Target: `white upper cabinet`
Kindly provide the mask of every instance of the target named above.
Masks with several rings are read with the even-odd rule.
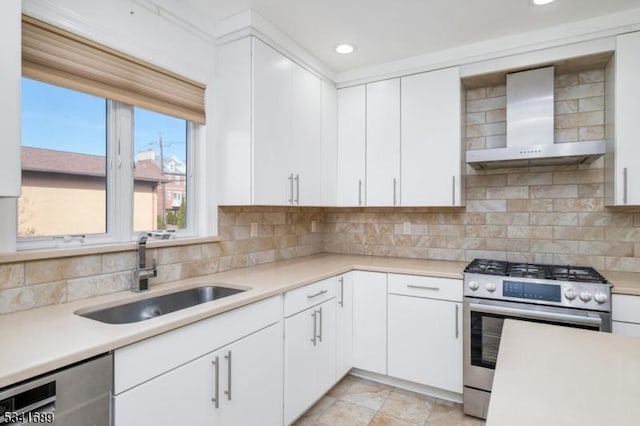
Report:
[[[291,149],[294,156],[290,169],[294,172],[295,193],[294,204],[307,205],[321,205],[322,201],[321,168],[321,108],[322,104],[321,97],[321,80],[297,64],[293,64],[293,86],[292,96],[293,104],[291,124],[292,128],[292,145]]]
[[[464,203],[462,179],[462,91],[458,67],[454,67],[401,78],[401,136],[401,205],[406,206],[460,206]]]
[[[322,131],[330,133],[328,126],[335,122],[335,117],[327,116],[328,125],[322,126],[322,86],[319,78],[255,37],[249,37],[224,44],[218,48],[218,75],[219,81],[217,111],[219,115],[217,144],[219,162],[218,167],[219,205],[322,205]]]
[[[605,127],[606,125],[607,152],[605,160],[605,204],[610,205],[640,205],[640,121],[637,114],[640,109],[640,82],[637,77],[640,69],[640,32],[619,35],[616,39],[616,48],[615,55],[606,67]]]
[[[21,169],[20,102],[21,80],[21,2],[17,0],[2,1],[0,17],[0,24],[3,36],[0,42],[0,52],[2,59],[2,67],[0,67],[0,107],[0,122],[2,130],[2,155],[0,155],[0,197],[19,197],[21,190]]]
[[[337,205],[337,133],[337,91],[334,86],[322,80],[321,85],[321,121],[322,127],[321,131],[322,169],[322,205],[327,206],[333,206]]]
[[[338,206],[462,206],[464,201],[462,151],[462,89],[459,68],[456,67],[342,89],[338,90]]]
[[[338,90],[338,129],[337,206],[365,206],[364,191],[366,142],[365,138],[366,130],[366,107],[365,86],[361,85]]]
[[[291,185],[295,152],[292,137],[292,73],[293,63],[274,49],[254,38],[253,43],[253,147],[254,181],[253,204],[273,204],[278,205],[291,204],[292,192]]]
[[[400,79],[390,79],[366,85],[366,206],[394,206],[399,204],[400,176]]]

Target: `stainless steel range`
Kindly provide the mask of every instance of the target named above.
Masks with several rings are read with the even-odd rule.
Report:
[[[467,266],[464,272],[464,302],[463,306],[464,348],[463,396],[465,413],[477,417],[486,418],[503,323],[508,318],[607,332],[611,332],[611,284],[593,268],[586,267],[517,263],[480,259],[476,259]]]

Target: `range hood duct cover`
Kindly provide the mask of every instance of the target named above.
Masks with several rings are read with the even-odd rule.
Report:
[[[590,163],[605,153],[605,141],[594,141],[559,143],[554,144],[554,66],[532,70],[507,74],[507,105],[506,114],[507,124],[506,147],[475,150],[467,150],[466,155],[466,162],[476,169],[534,166],[538,165],[583,164]]]

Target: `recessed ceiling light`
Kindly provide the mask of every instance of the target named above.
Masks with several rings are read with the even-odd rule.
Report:
[[[531,3],[535,6],[541,6],[549,4],[553,2],[555,0],[531,0]]]
[[[356,50],[356,46],[352,44],[341,44],[335,47],[335,51],[340,54],[349,54],[355,51]]]

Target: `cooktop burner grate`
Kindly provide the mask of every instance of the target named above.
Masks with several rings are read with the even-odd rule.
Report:
[[[543,279],[564,281],[608,284],[607,280],[593,268],[568,265],[554,265],[523,263],[514,263],[503,261],[484,259],[474,259],[465,269],[465,273],[473,273],[504,276]]]

